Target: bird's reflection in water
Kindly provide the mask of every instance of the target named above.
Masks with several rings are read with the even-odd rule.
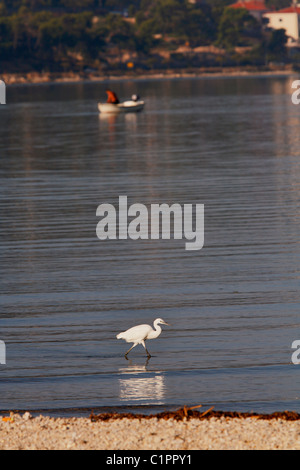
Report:
[[[149,361],[149,357],[144,365],[133,364],[131,360],[128,360],[128,366],[119,369],[121,376],[119,379],[120,391],[120,399],[124,401],[154,402],[157,404],[163,404],[165,393],[165,386],[163,373],[160,371],[148,370],[147,368]]]

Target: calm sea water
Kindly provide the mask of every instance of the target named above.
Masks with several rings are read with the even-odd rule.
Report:
[[[0,107],[0,269],[1,283],[0,312],[0,339],[6,342],[7,364],[0,366],[0,409],[46,410],[50,412],[79,414],[108,407],[120,410],[130,407],[151,411],[189,405],[213,406],[217,409],[268,412],[288,409],[300,412],[300,367],[291,363],[291,343],[300,337],[300,217],[300,107],[291,104],[292,78],[251,77],[114,82],[112,86],[123,100],[138,91],[147,103],[143,114],[99,117],[96,102],[105,99],[105,83],[95,83],[12,87],[8,89],[8,105]],[[96,236],[96,206],[105,202],[117,205],[119,195],[128,195],[128,203],[205,203],[205,247],[199,251],[185,251],[184,240],[99,241]],[[114,337],[117,333],[139,323],[150,323],[159,316],[171,323],[157,340],[147,343],[153,358],[147,361],[142,346],[134,348],[127,362],[123,355],[129,346]]]

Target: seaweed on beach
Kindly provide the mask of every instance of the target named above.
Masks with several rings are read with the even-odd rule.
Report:
[[[92,412],[90,418],[92,422],[114,420],[127,418],[128,419],[149,419],[156,418],[160,420],[165,420],[172,419],[177,421],[188,420],[192,418],[201,420],[215,418],[232,418],[243,419],[250,418],[266,420],[280,419],[287,421],[295,421],[300,420],[300,414],[293,411],[273,412],[275,413],[268,414],[249,412],[236,412],[214,411],[214,406],[204,411],[198,411],[198,408],[202,408],[202,404],[194,407],[184,407],[174,411],[167,411],[149,415],[137,413],[119,413],[115,412],[107,413],[103,413],[96,415]]]

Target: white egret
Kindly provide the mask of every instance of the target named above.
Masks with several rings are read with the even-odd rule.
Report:
[[[141,344],[145,348],[148,358],[152,357],[151,356],[146,347],[145,342],[146,340],[153,339],[157,338],[161,333],[162,330],[159,324],[169,325],[165,321],[159,318],[154,321],[154,330],[150,325],[146,324],[142,324],[131,328],[117,335],[117,339],[124,339],[128,343],[134,343],[132,347],[125,353],[126,359],[128,354],[136,345]]]

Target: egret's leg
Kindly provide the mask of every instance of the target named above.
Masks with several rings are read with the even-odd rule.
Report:
[[[147,349],[144,341],[141,342],[141,343],[145,349],[148,357],[149,359],[151,356],[148,350]]]
[[[131,350],[138,344],[136,343],[134,344],[133,345],[125,354],[125,358]]]

